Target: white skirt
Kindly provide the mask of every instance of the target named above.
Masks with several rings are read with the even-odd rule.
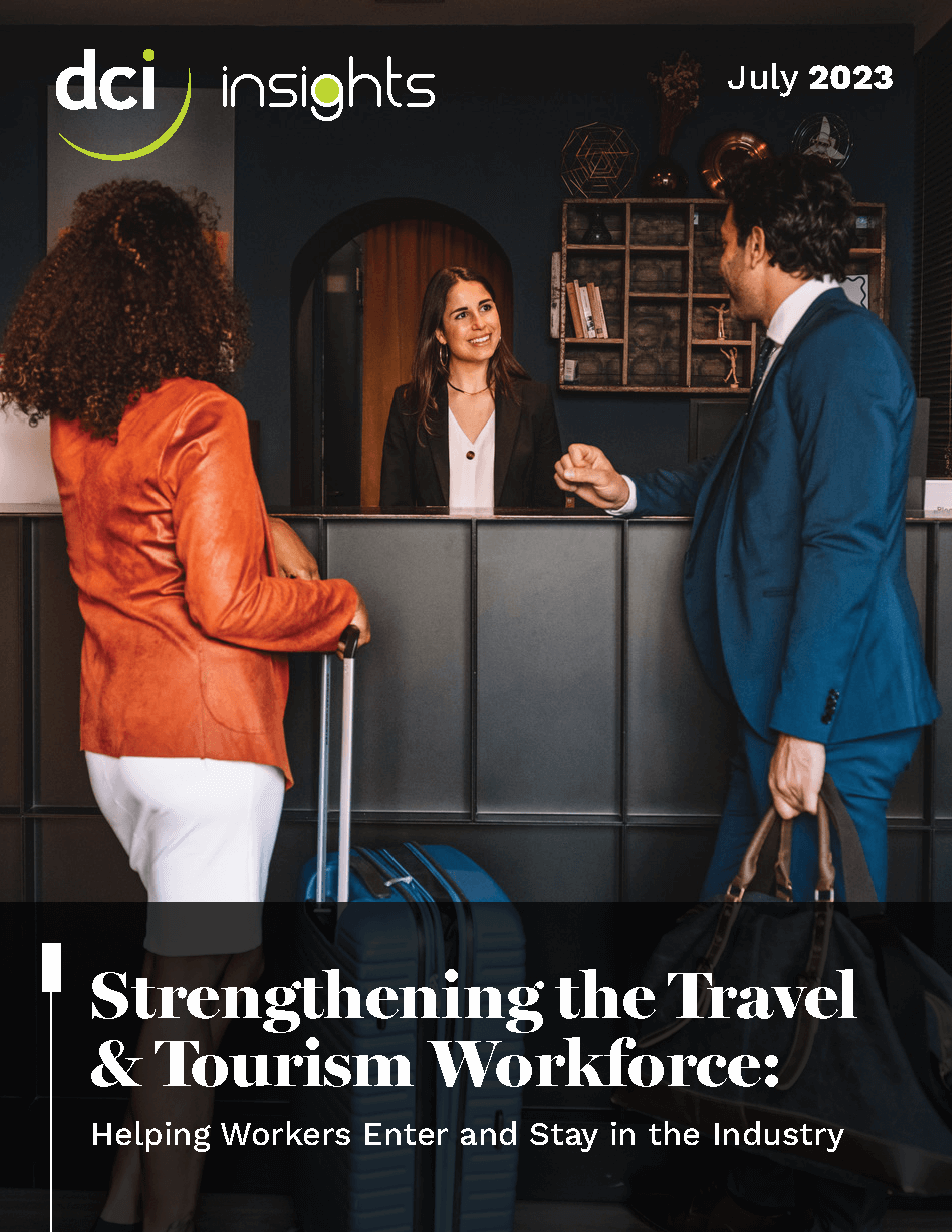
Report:
[[[240,953],[261,943],[261,907],[285,792],[284,776],[277,767],[253,763],[194,758],[111,757],[86,751],[86,762],[95,799],[148,891],[149,908],[145,948],[154,953],[168,955]],[[207,904],[249,905],[238,908],[208,908]],[[190,905],[164,908],[165,904]]]

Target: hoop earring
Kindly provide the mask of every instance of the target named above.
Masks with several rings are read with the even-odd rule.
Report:
[[[448,370],[448,360],[449,354],[446,344],[440,344],[438,353],[440,366],[445,370]]]

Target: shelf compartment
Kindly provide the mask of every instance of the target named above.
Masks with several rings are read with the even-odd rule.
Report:
[[[724,285],[719,269],[722,250],[720,235],[720,228],[723,217],[723,208],[716,211],[703,209],[695,209],[693,235],[694,248],[693,267],[693,289],[696,294],[719,294],[724,297]]]
[[[692,306],[692,340],[694,345],[710,340],[715,343],[718,339],[718,308],[728,304],[728,309],[723,315],[724,337],[733,342],[750,341],[750,325],[730,316],[728,297],[723,296],[697,303],[698,296]]]
[[[590,282],[599,288],[609,339],[621,339],[623,335],[624,309],[624,258],[620,255],[589,250],[568,250],[566,254],[566,284],[576,280],[584,287]],[[569,307],[566,303],[566,342],[580,340],[573,337],[574,327]]]
[[[566,203],[565,236],[567,245],[582,245],[586,234],[591,226],[591,211],[593,207],[599,207],[613,244],[623,246],[626,241],[625,204],[609,200],[587,202],[574,201]]]
[[[658,389],[685,386],[686,380],[687,302],[662,299],[648,300],[632,299],[629,306],[627,381],[629,385]]]
[[[686,294],[688,290],[688,252],[633,252],[630,259],[630,276],[629,289],[632,294]]]
[[[712,345],[692,346],[691,359],[691,383],[693,387],[706,387],[729,393],[743,393],[749,389],[751,377],[751,359],[752,351],[749,341],[746,346],[726,339],[722,346]],[[729,353],[732,349],[736,354],[736,385],[732,385],[729,380],[731,362]]]
[[[883,209],[878,206],[873,207],[856,204],[856,243],[858,248],[870,253],[881,248],[882,242],[882,221]]]
[[[678,246],[688,248],[690,209],[683,203],[660,205],[654,202],[646,203],[632,202],[630,209],[630,233],[629,242],[632,247],[657,246],[665,247]]]
[[[618,344],[623,340],[587,339],[565,339],[565,361],[576,361],[576,376],[574,381],[565,382],[563,369],[561,386],[570,389],[586,387],[620,387],[622,383],[622,365],[623,347]]]

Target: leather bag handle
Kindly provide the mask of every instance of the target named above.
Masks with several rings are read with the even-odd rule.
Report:
[[[779,825],[780,833],[774,869],[774,880],[776,895],[781,901],[792,901],[792,887],[790,879],[790,863],[792,843],[792,820],[781,819],[771,804],[751,839],[738,870],[727,889],[725,897],[728,902],[740,902],[756,877],[765,845],[774,827]],[[835,867],[832,856],[830,833],[830,813],[822,795],[818,800],[816,819],[818,834],[818,867],[815,894],[816,901],[832,901],[834,893]],[[856,832],[837,793],[836,797],[855,837]],[[824,787],[829,780],[829,786],[835,791],[831,781],[825,776]]]

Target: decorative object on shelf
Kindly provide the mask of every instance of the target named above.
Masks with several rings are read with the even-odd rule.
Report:
[[[720,348],[721,354],[730,361],[730,371],[724,378],[724,383],[729,385],[730,390],[735,390],[739,389],[739,384],[737,371],[738,349],[736,346],[728,349],[724,348]]]
[[[708,305],[704,306],[707,311],[716,312],[718,318],[717,339],[722,340],[726,339],[725,326],[725,318],[729,310],[729,303],[726,302],[719,305]]]
[[[571,195],[587,198],[614,198],[619,196],[631,181],[637,167],[639,151],[623,127],[597,122],[591,122],[573,130],[563,146],[561,160],[561,177]],[[599,211],[599,224],[608,238],[583,241],[587,243],[612,243]]]
[[[583,237],[582,243],[596,245],[611,244],[613,240],[605,221],[602,206],[594,204],[588,208],[590,223]]]
[[[793,150],[800,154],[820,157],[840,168],[844,166],[852,150],[852,142],[848,127],[842,118],[832,113],[817,112],[806,117],[801,123],[794,134],[792,145]]]
[[[659,155],[646,170],[644,180],[644,190],[646,195],[656,197],[681,197],[686,193],[688,186],[688,178],[687,173],[682,166],[669,156]]]
[[[700,64],[683,50],[675,64],[662,63],[660,73],[648,73],[648,81],[657,88],[660,105],[660,117],[658,157],[646,170],[643,187],[647,196],[682,196],[687,192],[688,180],[686,171],[670,157],[672,147],[676,133],[685,116],[698,106],[701,75]]]
[[[771,157],[771,153],[765,141],[752,132],[740,130],[731,130],[717,135],[708,141],[702,153],[699,165],[702,177],[708,189],[717,196],[724,197],[723,182],[728,174],[743,163],[751,159],[766,159]]]

